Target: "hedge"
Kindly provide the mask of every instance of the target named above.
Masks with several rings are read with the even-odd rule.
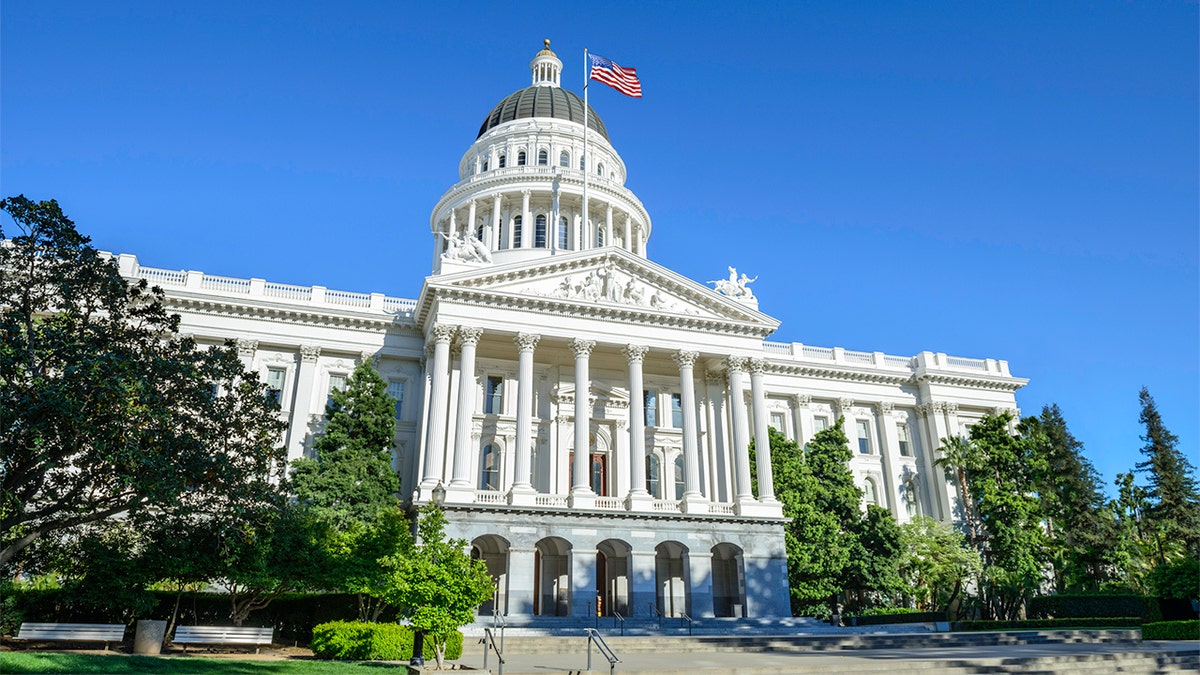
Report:
[[[383,660],[390,661],[411,659],[415,635],[411,627],[394,623],[366,623],[354,621],[333,621],[314,626],[311,647],[315,656],[322,659],[345,660]],[[457,631],[448,638],[445,659],[455,659],[461,657],[463,646],[463,635]],[[424,641],[424,654],[431,658],[435,649],[432,637],[426,635]]]
[[[1156,621],[1162,618],[1158,599],[1142,595],[1126,594],[1101,595],[1097,594],[1058,594],[1032,598],[1027,605],[1027,615],[1032,619],[1068,618],[1129,617],[1139,617],[1146,621]]]
[[[981,620],[959,621],[952,623],[952,630],[957,631],[1023,630],[1079,628],[1135,628],[1143,624],[1142,617],[1106,617],[1104,618],[1074,618],[1023,620],[1008,621],[1004,620]]]
[[[1142,639],[1147,640],[1195,640],[1200,639],[1200,619],[1193,620],[1169,621],[1149,623],[1142,625]]]
[[[898,613],[853,616],[849,618],[850,624],[859,626],[910,623],[919,623],[940,622],[948,620],[945,612],[922,612],[902,610]]]

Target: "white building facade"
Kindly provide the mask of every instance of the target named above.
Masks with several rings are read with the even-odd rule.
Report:
[[[901,523],[920,513],[952,522],[959,507],[955,488],[934,463],[941,438],[956,435],[985,414],[1015,409],[1014,392],[1027,381],[1010,375],[1006,361],[960,358],[926,352],[910,357],[766,341],[779,323],[760,311],[746,279],[734,271],[714,289],[678,275],[645,257],[652,220],[625,182],[626,169],[595,112],[559,85],[561,64],[548,45],[531,62],[532,84],[505,98],[489,113],[459,165],[459,181],[442,196],[431,213],[432,270],[416,300],[142,267],[133,255],[118,256],[123,275],[160,285],[187,332],[203,345],[235,340],[247,367],[260,373],[290,424],[285,441],[291,459],[311,453],[330,390],[342,386],[359,360],[372,357],[398,403],[395,461],[405,499],[420,506],[442,485],[450,535],[468,540],[497,581],[496,608],[509,615],[737,616],[770,617],[790,614],[781,508],[774,495],[767,438],[770,426],[801,443],[842,417],[855,454],[851,467],[869,502],[889,509]],[[750,440],[756,448],[757,494],[752,490]]]

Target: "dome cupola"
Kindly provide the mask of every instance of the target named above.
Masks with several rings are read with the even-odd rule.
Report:
[[[533,86],[546,86],[559,87],[562,64],[554,52],[550,50],[550,41],[547,37],[544,41],[544,47],[535,57],[530,64]]]

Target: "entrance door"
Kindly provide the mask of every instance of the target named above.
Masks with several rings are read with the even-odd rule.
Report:
[[[598,496],[607,496],[607,453],[590,453],[590,486],[593,492]],[[574,467],[574,451],[570,451],[569,456],[570,475],[569,485],[575,485],[573,473]]]

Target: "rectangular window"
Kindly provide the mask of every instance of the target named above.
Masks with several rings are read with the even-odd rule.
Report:
[[[818,433],[828,428],[829,423],[828,418],[824,417],[814,417],[814,432]]]
[[[327,397],[327,408],[333,406],[333,391],[343,391],[346,386],[346,375],[341,375],[331,374],[329,378],[329,391]]]
[[[780,433],[785,433],[785,426],[786,422],[784,413],[780,412],[772,412],[770,415],[770,426]]]
[[[672,427],[678,429],[682,429],[682,423],[683,415],[681,394],[677,393],[671,393],[671,411]]]
[[[858,446],[860,454],[870,454],[869,431],[868,423],[863,420],[858,420],[856,423],[858,439]]]
[[[271,400],[277,404],[281,404],[281,398],[286,372],[285,368],[268,368],[266,386],[267,390],[266,394],[268,399]]]
[[[401,419],[403,404],[405,382],[393,380],[388,383],[387,393],[395,400],[394,406],[396,419]]]
[[[650,390],[643,391],[644,401],[644,422],[646,427],[655,427],[658,425],[657,418],[657,392]]]
[[[503,381],[503,377],[499,376],[488,376],[486,382],[484,405],[484,414],[502,414]]]
[[[899,448],[901,456],[913,457],[910,441],[908,428],[906,424],[897,424],[897,430],[899,442]]]

